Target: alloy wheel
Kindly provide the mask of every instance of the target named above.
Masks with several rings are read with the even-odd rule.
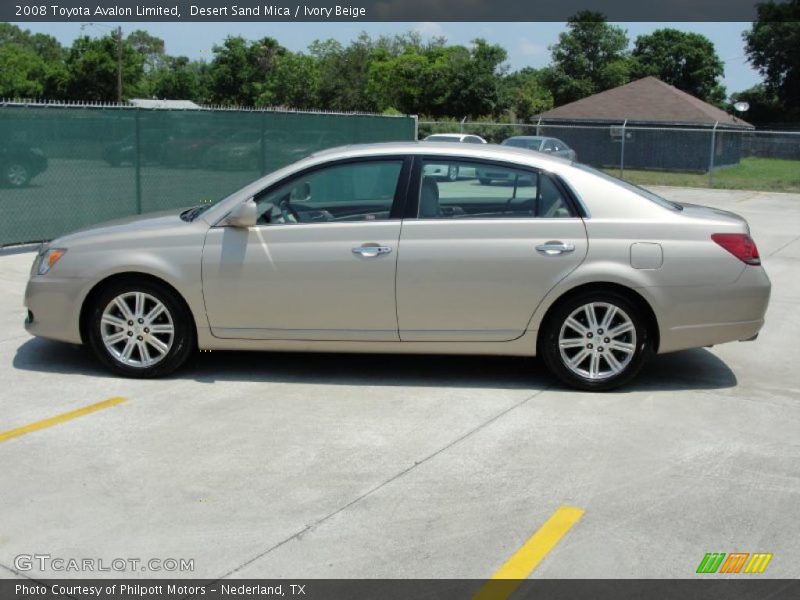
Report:
[[[590,302],[579,307],[570,313],[561,326],[558,338],[558,346],[561,358],[564,364],[572,373],[586,379],[597,381],[613,377],[623,372],[628,366],[634,355],[637,343],[635,326],[629,315],[619,307],[607,302]]]
[[[100,321],[100,331],[103,343],[107,351],[119,362],[130,367],[143,368],[150,367],[162,361],[171,349],[175,335],[175,327],[172,317],[164,304],[154,296],[140,291],[132,291],[120,294],[111,300],[103,311]]]

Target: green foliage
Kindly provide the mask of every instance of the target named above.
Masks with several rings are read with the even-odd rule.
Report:
[[[746,90],[733,94],[731,98],[731,104],[741,101],[749,103],[749,109],[742,116],[745,120],[755,125],[769,124],[790,121],[798,118],[797,110],[788,109],[764,84],[759,84]],[[736,112],[732,107],[728,107],[729,112]]]
[[[54,37],[41,34],[33,34],[14,25],[0,22],[0,97],[43,98],[57,98],[62,96],[66,80],[65,51]]]
[[[181,56],[179,57],[165,57],[160,61],[160,65],[157,69],[150,73],[147,79],[147,91],[146,95],[164,99],[188,99],[206,101],[206,84],[208,68],[205,63],[190,61],[187,57]]]
[[[209,67],[209,76],[210,98],[214,103],[252,106],[260,96],[268,90],[278,61],[287,52],[274,38],[266,38],[253,42],[248,42],[243,37],[227,37],[222,46],[214,46],[213,50],[215,55]]]
[[[758,69],[764,77],[766,91],[778,102],[780,113],[794,119],[800,119],[800,0],[789,0],[781,3],[770,2],[759,4],[757,10],[757,20],[749,31],[743,33],[749,62]]]
[[[116,37],[110,35],[99,38],[81,37],[75,40],[66,59],[66,66],[68,78],[65,94],[66,99],[98,101],[117,99],[118,43]],[[122,66],[123,98],[136,97],[144,73],[143,66],[145,58],[128,45],[122,43]]]
[[[136,30],[129,34],[125,41],[128,46],[143,57],[144,63],[144,71],[150,73],[162,67],[166,58],[164,41],[157,37],[151,35],[147,32],[142,30]]]
[[[508,73],[505,48],[478,38],[468,45],[449,45],[444,38],[423,39],[418,33],[373,38],[364,32],[347,45],[331,39],[314,41],[306,52],[290,52],[271,37],[250,41],[233,35],[214,47],[210,62],[167,55],[163,40],[142,30],[132,31],[122,42],[123,98],[139,96],[191,100],[201,103],[414,114],[423,114],[435,119],[456,119],[530,122],[546,110],[651,74],[689,93],[722,107],[726,91],[719,83],[724,68],[711,42],[702,35],[666,28],[638,37],[630,53],[627,32],[607,22],[602,14],[583,10],[572,17],[552,50],[552,64],[544,69],[525,68]],[[12,24],[0,23],[0,96],[112,101],[117,97],[118,41],[114,34],[99,38],[79,37],[67,50],[52,36],[31,33]],[[737,96],[752,103],[746,118],[755,122],[800,119],[800,0],[788,0],[784,3],[759,5],[759,19],[745,35],[749,59],[765,76],[765,86],[743,91]],[[490,138],[501,137],[488,129],[483,132]]]
[[[627,83],[630,78],[630,59],[627,49],[629,41],[625,30],[607,23],[605,17],[600,13],[588,11],[581,11],[567,21],[568,31],[560,34],[558,43],[551,47],[553,64],[544,73],[556,105],[564,104]]]
[[[501,80],[500,89],[500,104],[508,107],[509,114],[517,121],[525,123],[530,122],[535,116],[553,108],[553,95],[546,85],[544,74],[534,69],[526,68],[506,76]]]
[[[443,40],[435,40],[423,45],[417,36],[410,35],[391,38],[379,38],[371,51],[367,74],[366,95],[369,104],[379,110],[392,106],[407,114],[415,114],[422,111],[436,117],[455,114],[476,115],[502,112],[500,101],[500,87],[506,53],[502,47],[489,44],[477,38],[469,48],[462,46],[445,46]]]
[[[631,66],[633,78],[654,76],[667,83],[712,104],[721,105],[726,98],[725,89],[719,82],[719,78],[724,74],[724,65],[716,53],[713,43],[701,34],[684,32],[670,28],[655,30],[652,34],[640,36],[636,39],[632,55],[633,59]]]

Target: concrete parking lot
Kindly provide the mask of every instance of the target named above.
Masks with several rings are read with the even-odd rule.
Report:
[[[658,356],[628,388],[605,394],[580,393],[559,387],[536,359],[202,352],[188,368],[163,381],[135,381],[108,376],[85,349],[31,338],[24,332],[22,296],[33,253],[6,249],[0,257],[0,433],[119,396],[126,401],[0,442],[0,571],[11,577],[20,554],[46,554],[67,559],[194,559],[194,571],[167,573],[177,577],[408,578],[488,578],[562,506],[574,506],[586,511],[535,568],[534,578],[690,578],[707,552],[766,552],[774,555],[762,577],[800,577],[800,381],[797,364],[800,333],[800,195],[663,188],[658,191],[673,199],[713,205],[740,213],[749,220],[774,289],[766,325],[757,341]],[[108,576],[122,573],[58,573],[33,567],[26,576]],[[123,575],[149,577],[165,574],[135,571]]]

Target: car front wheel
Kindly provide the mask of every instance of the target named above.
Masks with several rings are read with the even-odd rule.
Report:
[[[539,343],[539,352],[548,369],[561,381],[574,388],[591,391],[609,390],[623,385],[632,380],[652,353],[652,342],[642,310],[624,294],[613,292],[587,292],[567,299],[556,306],[544,325]]]
[[[6,184],[12,187],[17,188],[24,187],[31,179],[30,171],[24,163],[18,162],[13,162],[6,165],[3,169],[3,173]]]
[[[131,280],[118,282],[107,287],[94,300],[87,324],[89,344],[101,362],[115,372],[124,376],[146,378],[162,376],[173,372],[185,362],[195,347],[194,329],[189,312],[174,292],[167,287],[156,282]]]

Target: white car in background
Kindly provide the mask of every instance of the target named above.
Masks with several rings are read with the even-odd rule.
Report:
[[[450,166],[445,172],[441,166],[435,165],[430,165],[424,175],[440,179],[445,179],[449,181],[455,181],[461,177],[475,179],[477,176],[476,170],[469,168],[460,168],[454,165]],[[458,133],[429,134],[423,141],[432,142],[440,142],[480,144],[487,144],[488,142],[483,138],[477,135]]]

